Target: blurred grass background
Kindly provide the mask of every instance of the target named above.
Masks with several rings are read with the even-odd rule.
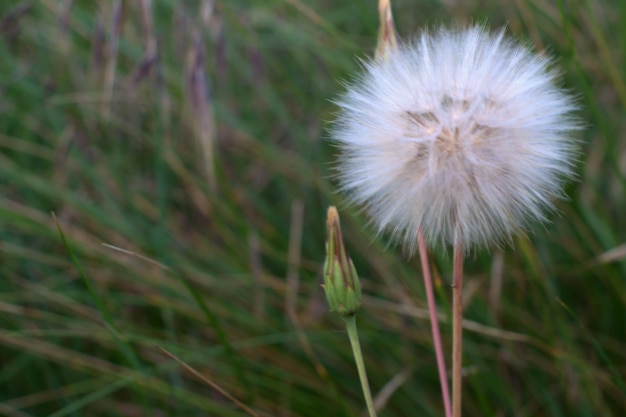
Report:
[[[339,203],[347,242],[367,294],[358,320],[371,385],[381,407],[380,416],[443,416],[431,339],[417,259],[406,261],[398,250],[374,238],[363,216],[343,203],[330,176],[334,151],[324,140],[334,109],[331,100],[359,67],[357,59],[373,52],[378,24],[376,2],[345,2],[326,0],[131,1],[13,0],[0,4],[0,416],[250,416],[229,395],[261,416],[362,416],[364,405],[346,334],[338,317],[329,313],[320,287],[325,235],[324,218],[327,205]],[[621,416],[626,406],[626,27],[625,1],[541,0],[448,2],[397,0],[393,4],[398,30],[406,38],[426,25],[486,20],[494,28],[508,25],[510,33],[556,55],[565,87],[579,96],[586,129],[581,135],[579,181],[568,186],[569,201],[561,203],[552,223],[500,251],[480,254],[467,262],[464,409],[467,416]],[[434,254],[446,352],[450,347],[450,327],[446,322],[450,269],[446,254]],[[204,382],[170,356],[175,355],[212,383]],[[53,212],[68,244],[63,243]]]

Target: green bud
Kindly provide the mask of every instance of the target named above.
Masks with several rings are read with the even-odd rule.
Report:
[[[326,257],[324,265],[324,287],[326,295],[331,311],[337,312],[344,316],[354,315],[361,305],[361,291],[360,282],[355,268],[347,252],[342,236],[339,220],[339,216],[335,207],[331,206],[328,210],[327,215],[327,228]]]

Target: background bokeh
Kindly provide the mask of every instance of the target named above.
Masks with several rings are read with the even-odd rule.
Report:
[[[331,174],[335,150],[324,140],[336,109],[332,101],[375,47],[378,22],[376,1],[286,0],[125,1],[13,0],[0,3],[0,416],[250,416],[237,401],[261,416],[355,416],[363,414],[364,402],[345,331],[339,317],[329,313],[320,284],[324,251],[326,207],[338,204],[347,244],[361,277],[366,298],[358,320],[371,385],[383,417],[444,415],[418,262],[374,234],[362,212],[344,203]],[[576,181],[570,184],[550,223],[502,248],[477,254],[466,262],[465,413],[469,416],[620,416],[626,408],[626,74],[626,2],[577,0],[404,1],[393,2],[397,30],[407,39],[429,25],[483,22],[496,29],[506,25],[510,34],[556,56],[565,87],[578,97],[584,124]],[[449,350],[450,253],[433,253],[445,349]]]

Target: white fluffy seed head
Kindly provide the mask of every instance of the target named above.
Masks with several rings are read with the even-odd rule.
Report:
[[[479,26],[461,30],[440,29],[432,34],[423,33],[414,43],[402,46],[386,59],[364,63],[364,72],[337,101],[340,108],[332,139],[342,151],[337,164],[339,182],[351,200],[365,208],[379,231],[388,230],[413,253],[417,231],[420,226],[431,245],[461,244],[466,250],[499,243],[524,230],[532,220],[543,220],[554,198],[561,196],[562,181],[569,176],[575,143],[571,134],[578,126],[572,114],[576,107],[571,97],[557,87],[555,73],[549,69],[550,59],[533,53],[526,47],[504,37],[504,31],[492,36]]]

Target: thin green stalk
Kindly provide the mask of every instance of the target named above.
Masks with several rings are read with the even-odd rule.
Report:
[[[342,316],[345,321],[350,341],[358,371],[363,392],[370,417],[377,417],[374,407],[364,362],[362,354],[357,330],[356,319],[356,315],[352,315],[348,316]]]
[[[67,251],[70,259],[84,283],[104,321],[105,327],[109,330],[120,350],[130,365],[139,373],[143,373],[143,366],[139,357],[135,350],[128,342],[118,329],[114,321],[112,316],[106,307],[105,301],[100,295],[93,283],[87,276],[67,239],[63,230],[54,213],[51,214],[55,222],[64,247]],[[148,410],[148,402],[144,392],[139,389],[139,395],[143,404],[144,409]]]
[[[590,330],[585,325],[569,306],[557,297],[557,301],[562,308],[572,317],[581,329],[583,334],[591,343],[597,352],[599,357],[606,365],[613,380],[617,387],[624,392],[626,392],[626,384],[620,373],[608,356],[606,352]]]
[[[243,367],[244,360],[236,351],[229,339],[226,332],[223,327],[217,314],[212,311],[205,302],[203,298],[195,288],[181,274],[171,271],[173,275],[180,281],[193,298],[195,302],[200,309],[215,332],[216,336],[219,341],[220,345],[224,347],[227,356],[239,381],[245,389],[249,397],[253,395],[250,385]]]

